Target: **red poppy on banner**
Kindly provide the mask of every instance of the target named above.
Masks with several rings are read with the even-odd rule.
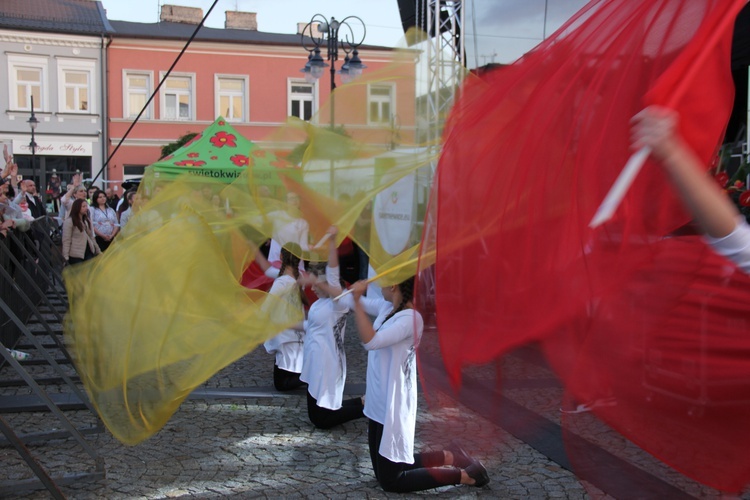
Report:
[[[232,147],[236,147],[236,136],[227,133],[222,131],[218,131],[213,137],[211,137],[210,141],[214,146],[219,147],[225,147],[223,146]],[[221,123],[218,124],[221,125]]]
[[[173,163],[178,166],[193,167],[198,167],[203,166],[207,163],[205,161],[197,160],[184,160],[180,161]]]
[[[247,156],[243,155],[233,155],[230,159],[230,160],[234,165],[239,166],[247,166],[249,162],[249,158]]]

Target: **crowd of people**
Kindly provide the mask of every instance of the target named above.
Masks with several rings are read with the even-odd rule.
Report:
[[[53,209],[59,210],[56,218],[62,229],[62,254],[67,264],[73,264],[87,260],[105,251],[129,219],[136,190],[129,189],[121,200],[110,187],[103,191],[95,186],[84,187],[81,173],[73,175],[65,193],[59,196],[60,179],[56,172],[52,176],[58,189],[57,194],[52,193]],[[23,179],[18,174],[18,167],[9,154],[6,146],[3,150],[5,165],[0,175],[0,235],[4,238],[10,230],[24,232],[33,227],[31,223],[50,215],[33,179]]]
[[[29,230],[31,221],[46,214],[46,210],[37,195],[35,183],[31,180],[18,180],[18,167],[9,155],[7,146],[4,146],[3,153],[5,165],[0,174],[0,236],[3,238],[7,237],[8,231],[14,230],[24,232]]]
[[[62,250],[65,261],[71,264],[87,260],[107,250],[114,239],[126,225],[131,215],[131,205],[136,192],[134,188],[127,191],[121,200],[109,187],[104,191],[95,186],[84,187],[80,174],[75,174],[68,185],[66,193],[60,197],[60,209],[59,218],[62,223]]]

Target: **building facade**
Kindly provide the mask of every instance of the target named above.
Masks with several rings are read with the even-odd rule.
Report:
[[[19,166],[19,174],[35,180],[41,191],[49,185],[54,173],[65,183],[78,170],[86,178],[92,178],[102,166],[107,154],[106,143],[106,48],[110,26],[100,2],[87,0],[6,0],[3,4],[0,20],[0,66],[8,77],[0,79],[0,108],[6,111],[0,115],[0,141],[9,148]],[[34,135],[35,146],[32,163],[31,130],[28,122],[33,112],[39,122]]]
[[[278,152],[290,150],[295,144],[274,141],[268,137],[292,115],[307,120],[314,119],[321,105],[330,97],[330,82],[328,74],[314,83],[307,82],[301,70],[307,57],[299,34],[278,34],[259,31],[254,13],[226,12],[226,29],[202,28],[167,78],[166,73],[180,53],[202,18],[201,9],[163,5],[161,22],[152,24],[112,21],[112,41],[108,48],[108,81],[109,152],[112,156],[108,169],[108,179],[123,180],[141,176],[144,168],[159,159],[161,147],[190,132],[199,132],[219,116],[225,117],[240,134],[264,147]],[[361,131],[371,141],[390,142],[391,136],[376,137],[366,133],[393,122],[398,98],[405,109],[398,117],[400,127],[405,130],[414,126],[414,61],[403,66],[411,78],[403,80],[399,88],[398,80],[362,86],[356,109],[336,108],[336,123],[345,123],[346,132],[356,138]],[[360,56],[371,72],[392,64],[393,49],[362,46]],[[146,106],[152,93],[154,99]]]

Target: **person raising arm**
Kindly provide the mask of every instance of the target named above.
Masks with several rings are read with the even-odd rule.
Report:
[[[706,173],[706,168],[678,131],[678,114],[671,109],[655,106],[651,106],[638,113],[632,120],[631,140],[634,148],[651,147],[651,156],[660,162],[679,195],[683,203],[705,235],[707,241],[717,253],[733,261],[746,273],[750,273],[750,227],[726,194]]]

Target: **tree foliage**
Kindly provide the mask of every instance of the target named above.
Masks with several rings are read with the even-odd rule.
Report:
[[[161,159],[171,154],[182,147],[191,140],[199,134],[191,132],[180,137],[175,141],[162,146],[161,151]]]
[[[310,141],[309,137],[302,143],[297,145],[290,153],[286,158],[290,162],[296,165],[301,162],[306,151],[310,145]],[[327,129],[335,133],[345,137],[350,137],[343,125],[342,125]]]

